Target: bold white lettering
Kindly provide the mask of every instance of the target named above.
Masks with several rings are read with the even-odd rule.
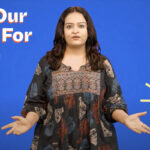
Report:
[[[19,16],[19,23],[23,23],[24,21],[24,17],[28,16],[27,15],[27,12],[23,13],[21,12]]]
[[[32,36],[32,32],[25,32],[24,37],[24,41],[26,44],[29,40],[29,36]]]
[[[11,38],[12,36],[12,34],[8,34],[7,32],[13,32],[13,28],[3,28],[2,31],[2,43],[5,43],[7,38]]]
[[[20,43],[23,39],[23,33],[18,31],[16,31],[15,33],[14,31],[13,37],[13,41],[16,43]],[[18,40],[17,37],[17,36],[19,36]]]
[[[29,37],[32,36],[32,32],[31,31],[29,32],[25,31],[27,32],[24,32],[24,34],[21,32],[17,31],[13,33],[13,28],[3,28],[2,31],[2,43],[6,43],[7,39],[8,38],[12,38],[12,39],[15,43],[19,43],[23,41],[24,38],[24,43],[28,43],[29,41]]]
[[[11,12],[8,12],[8,23],[14,23],[12,22],[17,23],[18,21],[18,13],[16,11],[14,14],[14,17],[12,17],[13,15]]]
[[[7,17],[7,14],[5,10],[1,8],[0,9],[0,13],[2,14],[2,18],[0,18],[0,23],[6,22],[5,21]]]
[[[8,23],[19,23],[17,22],[22,23],[24,22],[24,17],[28,16],[27,15],[27,12],[23,12],[25,13],[21,12],[20,13],[16,12],[12,13],[13,12],[8,12]],[[7,18],[7,13],[4,9],[0,8],[0,12],[2,15],[2,17],[0,19],[0,23],[6,22],[5,21]]]

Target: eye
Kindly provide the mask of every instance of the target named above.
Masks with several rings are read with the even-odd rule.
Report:
[[[70,29],[72,26],[71,25],[67,25],[66,28]]]
[[[84,25],[80,24],[79,26],[80,28],[84,28]]]

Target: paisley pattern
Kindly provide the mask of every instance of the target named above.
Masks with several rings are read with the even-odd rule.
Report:
[[[104,62],[104,67],[105,65],[107,75],[111,77],[111,78],[115,78],[113,77],[115,76],[111,65],[109,61],[108,60],[107,58]]]
[[[95,128],[94,128],[90,130],[90,140],[91,144],[95,145],[96,147],[97,143],[97,132]]]
[[[35,74],[40,75],[40,74],[42,71],[40,65],[38,64],[35,71]]]
[[[128,113],[126,104],[122,94],[120,86],[115,74],[112,66],[109,60],[106,56],[102,55],[105,58],[103,64],[105,69],[103,70],[92,71],[89,63],[82,65],[78,71],[72,70],[71,66],[68,66],[62,63],[58,70],[52,70],[47,62],[46,58],[44,57],[41,58],[37,66],[33,77],[26,94],[23,107],[21,114],[24,117],[26,117],[27,113],[31,111],[36,113],[39,115],[39,119],[36,125],[34,135],[31,146],[30,150],[118,150],[117,138],[115,130],[113,125],[116,121],[112,117],[112,112],[116,109],[121,109]]]

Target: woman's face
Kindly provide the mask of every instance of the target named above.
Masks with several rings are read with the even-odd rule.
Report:
[[[65,17],[64,31],[64,35],[66,43],[66,45],[70,46],[74,46],[77,47],[85,45],[86,41],[88,37],[87,27],[87,23],[84,17],[81,13],[75,12],[68,14],[66,18]]]

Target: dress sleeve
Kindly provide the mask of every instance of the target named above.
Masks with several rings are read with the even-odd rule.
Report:
[[[42,57],[38,63],[38,65],[37,65],[31,82],[26,93],[25,99],[22,111],[21,110],[21,115],[25,118],[28,112],[34,112],[38,114],[39,116],[39,120],[43,118],[46,113],[46,107],[47,103],[44,89],[44,85],[45,75],[43,69],[44,64],[43,57]]]
[[[116,109],[121,109],[123,110],[128,114],[127,106],[123,97],[121,88],[118,81],[113,68],[112,65],[107,57],[106,58],[104,61],[105,75],[104,79],[105,77],[106,92],[104,96],[103,107],[103,111],[107,120],[113,123],[118,122],[112,118],[112,112]]]

